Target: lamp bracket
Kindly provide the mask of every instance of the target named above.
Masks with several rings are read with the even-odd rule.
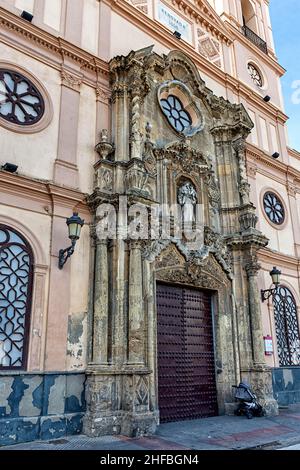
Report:
[[[77,240],[73,239],[72,242],[71,246],[65,249],[61,249],[59,252],[59,269],[61,270],[64,266],[68,259],[69,258],[71,257],[74,252],[76,243]]]
[[[277,292],[278,287],[274,287],[276,288],[265,290],[261,290],[261,298],[262,302],[263,302],[267,300]]]

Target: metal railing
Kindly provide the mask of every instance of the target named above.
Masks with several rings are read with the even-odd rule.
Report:
[[[244,24],[243,29],[244,35],[255,45],[266,54],[268,53],[267,44],[262,38],[261,38],[253,31],[248,27],[245,25]]]

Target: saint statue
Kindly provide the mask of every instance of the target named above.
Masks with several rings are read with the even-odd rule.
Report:
[[[197,194],[196,190],[192,183],[187,181],[179,188],[178,193],[178,201],[181,207],[182,211],[182,218],[184,224],[191,224],[196,221],[196,214]]]

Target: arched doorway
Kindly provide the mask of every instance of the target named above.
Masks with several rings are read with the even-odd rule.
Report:
[[[20,233],[6,225],[0,224],[0,335],[0,369],[8,369],[13,370],[26,368],[27,362],[28,339],[30,322],[31,305],[33,278],[33,254],[30,246]]]
[[[297,315],[297,306],[293,295],[289,289],[284,286],[280,286],[274,297],[274,308],[275,322],[277,341],[277,347],[280,367],[291,366],[300,366],[300,342],[299,325]]]
[[[212,309],[212,296],[210,291],[191,288],[186,286],[158,283],[156,291],[157,307],[158,367],[158,400],[161,422],[185,420],[216,416],[218,412],[215,366]]]

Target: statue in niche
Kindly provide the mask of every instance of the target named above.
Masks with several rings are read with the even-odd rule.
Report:
[[[181,207],[182,211],[182,220],[184,224],[192,224],[196,222],[196,214],[197,194],[196,190],[192,183],[188,181],[181,185],[178,191],[178,201]]]

